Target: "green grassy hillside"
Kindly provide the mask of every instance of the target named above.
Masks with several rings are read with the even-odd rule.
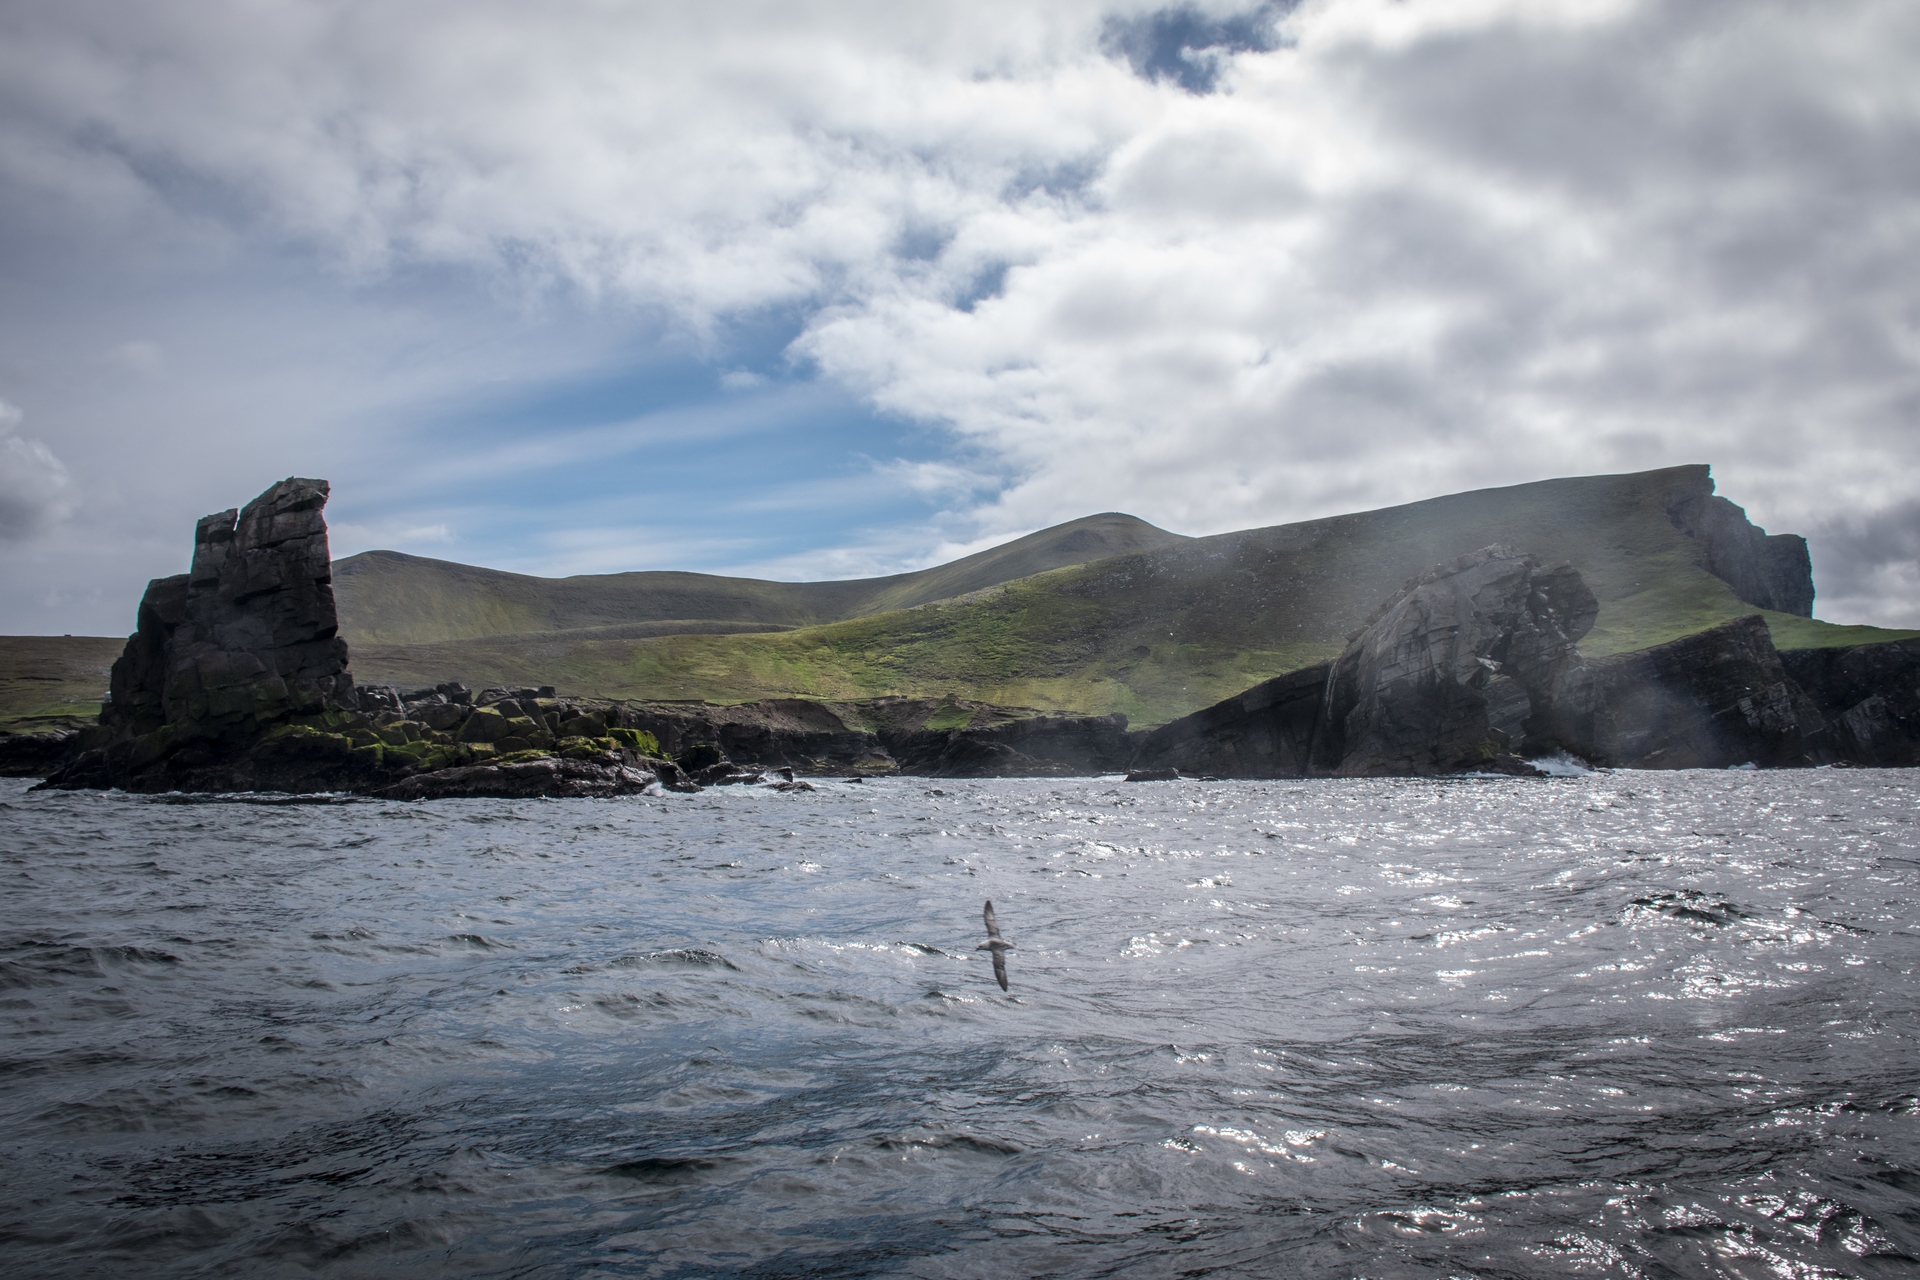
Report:
[[[1163,723],[1281,673],[1337,655],[1352,630],[1409,579],[1436,563],[1497,541],[1578,566],[1601,602],[1597,625],[1580,647],[1592,657],[1636,650],[1757,611],[1704,569],[1702,548],[1667,520],[1667,495],[1705,482],[1704,468],[1558,480],[1440,498],[1390,509],[1190,540],[1121,515],[1092,516],[924,573],[844,583],[783,584],[691,574],[652,573],[546,580],[377,552],[335,566],[356,679],[414,687],[456,678],[472,684],[554,685],[571,694],[732,702],[776,695],[848,700],[886,695],[963,697],[1017,707],[1126,713],[1137,727]],[[94,715],[120,639],[27,637],[0,640],[0,728],[32,728]],[[1863,643],[1920,635],[1766,614],[1782,649]],[[391,638],[425,635],[429,643],[395,643]]]
[[[779,694],[834,698],[957,695],[1010,705],[1127,714],[1136,725],[1156,725],[1219,700],[1263,679],[1333,656],[1373,609],[1426,567],[1498,541],[1578,566],[1601,602],[1599,620],[1581,648],[1593,657],[1639,649],[1757,611],[1702,567],[1701,548],[1667,520],[1665,498],[1676,486],[1699,481],[1698,467],[1630,475],[1568,479],[1458,495],[1383,510],[1193,540],[1044,573],[940,603],[772,634],[664,636],[622,640],[556,634],[515,644],[357,645],[353,656],[358,679],[423,684],[450,678],[508,683],[552,683],[574,693],[735,701]],[[1913,634],[1826,624],[1782,614],[1767,615],[1782,647],[1858,643]]]
[[[622,627],[632,639],[637,632],[776,630],[871,615],[956,596],[1064,566],[1189,541],[1130,516],[1108,513],[1069,522],[936,568],[884,578],[805,583],[787,583],[679,572],[641,572],[546,579],[384,551],[363,553],[334,563],[334,585],[342,633],[352,645],[436,643],[495,636]]]
[[[0,636],[0,732],[27,733],[79,727],[96,722],[108,688],[110,667],[126,643],[125,637],[58,636]]]

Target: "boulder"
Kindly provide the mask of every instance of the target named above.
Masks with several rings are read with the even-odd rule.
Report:
[[[466,715],[458,736],[460,741],[470,743],[498,744],[515,734],[514,720],[499,710],[497,704],[478,706]]]
[[[462,704],[447,702],[407,702],[408,715],[436,732],[455,732],[463,726],[473,709]]]
[[[1315,758],[1340,776],[1444,773],[1482,767],[1506,753],[1491,735],[1486,688],[1496,674],[1510,675],[1539,706],[1582,664],[1576,644],[1597,619],[1598,602],[1571,565],[1541,566],[1532,556],[1495,544],[1436,567],[1407,584],[1356,634],[1329,672]]]
[[[371,685],[355,686],[355,702],[360,710],[370,713],[382,711],[398,711],[404,708],[405,702],[399,690],[393,686]]]
[[[72,730],[23,734],[0,734],[0,777],[45,777],[57,771],[65,761],[78,735]]]
[[[688,747],[676,757],[675,763],[690,775],[695,777],[710,770],[721,768],[732,768],[726,756],[717,745],[711,742],[702,742]]]
[[[407,801],[460,798],[601,798],[641,794],[659,783],[653,772],[629,765],[548,757],[536,759],[444,769],[415,775],[369,793],[378,798]]]

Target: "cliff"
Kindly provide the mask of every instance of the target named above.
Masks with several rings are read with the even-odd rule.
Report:
[[[1358,630],[1339,659],[1278,678],[1143,735],[1130,764],[1139,773],[1261,777],[1410,775],[1529,770],[1519,755],[1565,751],[1599,767],[1649,768],[1920,763],[1920,640],[1781,655],[1763,618],[1748,616],[1633,653],[1589,660],[1576,647],[1593,619],[1593,596],[1569,565],[1548,566],[1504,547],[1491,547],[1433,569],[1411,582]]]
[[[1594,595],[1598,612],[1581,648],[1590,658],[1637,651],[1779,604],[1803,610],[1766,615],[1781,647],[1836,643],[1850,634],[1803,616],[1811,588],[1803,568],[1797,580],[1759,591],[1741,565],[1761,564],[1779,580],[1784,559],[1766,548],[1800,545],[1750,528],[1733,505],[1715,498],[1708,467],[1686,466],[1624,475],[1568,478],[1453,495],[1372,511],[1132,548],[1066,524],[1031,539],[1054,560],[1084,556],[1086,561],[993,583],[994,576],[1048,563],[1012,553],[915,581],[911,597],[874,592],[874,581],[833,584],[841,603],[810,594],[812,612],[763,612],[777,600],[824,586],[702,579],[730,596],[624,596],[634,575],[526,581],[510,590],[479,584],[470,597],[450,571],[382,582],[381,607],[414,635],[410,599],[427,599],[494,633],[411,644],[385,644],[370,632],[349,629],[359,678],[412,687],[454,680],[514,686],[552,683],[595,696],[732,703],[770,699],[960,698],[1064,712],[1126,715],[1135,725],[1163,724],[1284,673],[1333,659],[1384,599],[1428,568],[1494,543],[1524,548],[1544,563],[1570,563]],[[374,576],[338,579],[345,617],[354,617]],[[554,606],[546,615],[513,593],[523,587]],[[853,614],[844,610],[921,601],[913,607]]]
[[[1815,650],[1789,650],[1780,655],[1785,674],[1804,692],[1827,723],[1835,758],[1866,765],[1901,767],[1920,766],[1920,639]]]
[[[1729,585],[1740,600],[1764,609],[1811,618],[1815,593],[1808,547],[1805,538],[1795,534],[1770,535],[1748,521],[1744,509],[1714,494],[1714,482],[1707,466],[1677,468],[1677,482],[1666,496],[1665,509],[1671,524],[1698,544],[1705,569]]]

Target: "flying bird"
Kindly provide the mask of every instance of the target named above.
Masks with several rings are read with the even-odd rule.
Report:
[[[984,919],[988,940],[980,945],[975,950],[989,950],[992,954],[992,963],[995,977],[1003,991],[1008,990],[1008,982],[1005,952],[1014,949],[1013,945],[1004,941],[1000,933],[991,901],[987,899],[984,910]]]

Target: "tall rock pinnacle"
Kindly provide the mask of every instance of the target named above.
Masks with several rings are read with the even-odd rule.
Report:
[[[102,723],[139,735],[167,725],[193,737],[228,737],[287,716],[355,706],[346,642],[339,638],[323,509],[330,491],[325,480],[290,478],[277,483],[243,508],[206,516],[197,523],[190,573],[151,581],[139,607],[138,628],[112,669],[110,698]]]

